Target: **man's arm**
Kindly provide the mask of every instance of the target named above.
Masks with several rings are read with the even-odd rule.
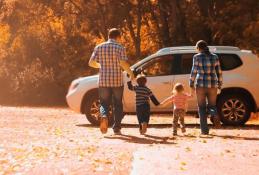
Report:
[[[134,75],[131,69],[130,70],[130,65],[126,62],[128,61],[123,60],[120,60],[120,65],[122,68],[124,70],[129,74],[131,79],[134,79]]]
[[[93,68],[100,68],[101,66],[100,65],[97,61],[90,59],[88,63],[89,66]]]
[[[98,64],[99,58],[98,51],[98,47],[99,46],[95,47],[90,59],[88,63],[89,66],[95,68],[100,68],[101,67],[99,63]]]

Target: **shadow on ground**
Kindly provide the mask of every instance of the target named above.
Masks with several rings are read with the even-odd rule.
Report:
[[[173,144],[177,144],[174,141],[175,138],[173,137],[162,137],[158,136],[146,135],[140,136],[140,137],[127,134],[120,134],[122,135],[118,135],[104,136],[104,138],[111,139],[118,139],[131,143],[148,144],[169,144],[167,145]]]
[[[241,130],[259,130],[259,125],[253,124],[247,124],[243,126],[226,126],[224,125],[219,129],[224,130],[236,129]],[[172,124],[149,124],[148,127],[151,128],[168,128],[172,127]],[[122,124],[122,128],[137,128],[139,127],[138,124]],[[95,126],[91,124],[79,124],[75,126],[82,127],[97,128],[100,126]],[[198,128],[200,127],[199,124],[186,124],[186,128]],[[211,126],[210,124],[209,127],[213,128],[212,124]]]
[[[111,139],[118,139],[123,140],[130,143],[149,144],[177,144],[173,141],[177,138],[173,137],[164,137],[152,135],[137,136],[133,135],[125,134],[121,134],[123,135],[116,135],[104,136],[104,138]],[[259,141],[259,137],[251,137],[241,136],[240,134],[236,135],[230,135],[212,134],[213,138],[217,138],[239,140],[248,140]],[[221,130],[232,130],[230,129],[237,130],[259,130],[259,125],[251,124],[246,124],[248,125],[235,127],[231,126],[223,126],[219,129]],[[169,128],[173,125],[169,124],[151,124],[150,123],[149,128]],[[138,128],[138,124],[122,124],[122,128]],[[79,124],[75,126],[81,127],[98,128],[98,126],[95,126],[91,124]],[[198,136],[190,134],[191,135],[181,136],[177,136],[177,137],[182,139],[187,138],[196,138],[200,136]],[[193,128],[199,128],[199,124],[187,124],[186,127],[187,128],[195,129]],[[213,128],[211,125],[209,126]]]
[[[212,134],[213,137],[217,137],[225,139],[241,140],[248,140],[259,141],[259,137],[250,137],[240,136],[236,135],[238,136],[230,135],[222,135]]]

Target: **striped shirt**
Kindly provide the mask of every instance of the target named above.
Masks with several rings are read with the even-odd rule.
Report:
[[[97,62],[101,65],[99,72],[99,79],[98,84],[99,82],[99,87],[119,87],[123,86],[123,78],[122,69],[120,65],[120,60],[127,60],[126,52],[124,47],[118,43],[113,39],[109,39],[108,41],[100,44],[101,45],[96,46],[92,55],[90,59],[91,59]]]
[[[192,87],[196,86],[197,87],[215,88],[217,87],[221,88],[222,84],[222,73],[218,56],[214,54],[208,55],[207,55],[203,53],[199,53],[193,56],[193,64],[192,68],[191,73],[189,84]]]
[[[174,105],[174,110],[177,109],[183,109],[185,110],[187,106],[187,100],[193,96],[191,95],[190,95],[183,93],[184,94],[180,94],[172,95],[170,100],[171,100]]]
[[[133,86],[130,80],[127,84],[128,84],[128,88],[133,91],[135,91],[136,95],[135,98],[136,96],[136,106],[139,106],[145,104],[149,104],[149,99],[151,99],[151,100],[155,105],[159,105],[160,104],[153,94],[152,92],[148,87],[144,86],[137,86],[139,85]]]

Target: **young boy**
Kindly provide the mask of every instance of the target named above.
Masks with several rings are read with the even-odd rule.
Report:
[[[136,111],[139,124],[139,130],[142,135],[146,133],[150,117],[150,106],[149,99],[151,99],[151,100],[156,106],[160,104],[156,98],[153,94],[151,90],[146,86],[147,79],[146,79],[145,75],[141,74],[139,74],[136,79],[138,85],[134,86],[132,85],[131,81],[127,82],[128,86],[128,88],[136,93]]]

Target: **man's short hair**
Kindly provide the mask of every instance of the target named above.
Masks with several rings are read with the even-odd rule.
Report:
[[[108,33],[108,37],[111,39],[115,39],[121,35],[120,31],[116,28],[111,28],[113,29],[110,29]]]

